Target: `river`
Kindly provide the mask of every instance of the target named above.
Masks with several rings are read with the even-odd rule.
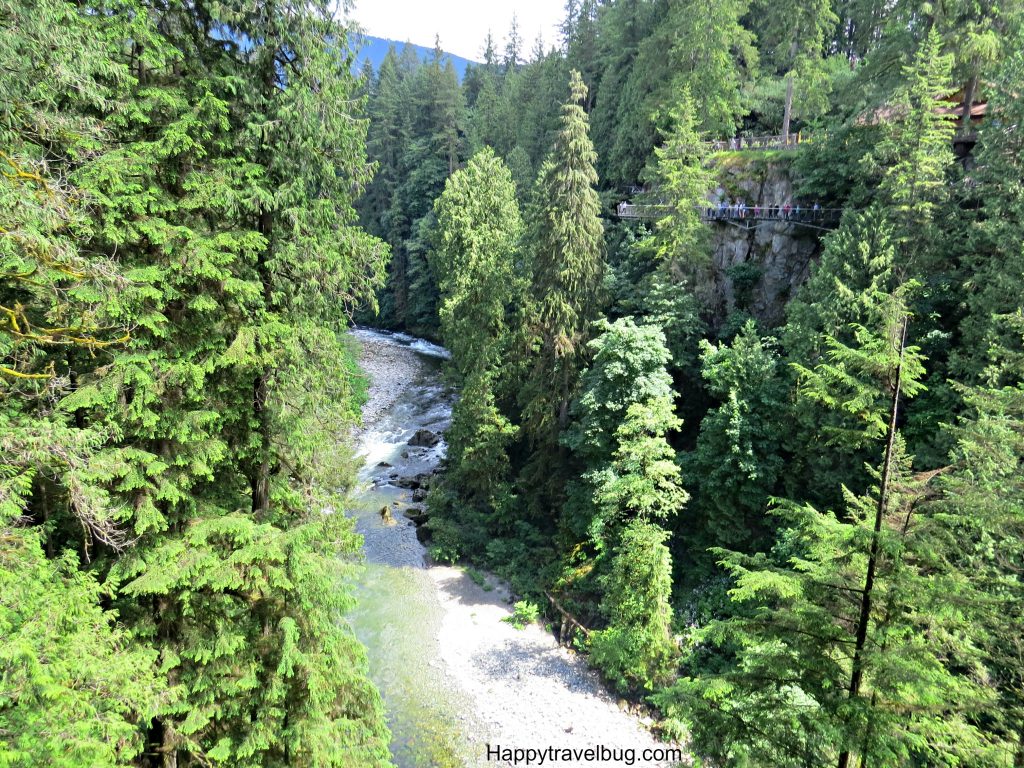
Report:
[[[444,456],[445,442],[413,448],[408,442],[420,431],[441,437],[450,422],[453,395],[443,383],[441,372],[447,352],[434,344],[405,335],[356,328],[352,333],[363,348],[361,365],[371,378],[370,398],[364,409],[358,448],[364,460],[359,487],[347,509],[364,539],[366,566],[357,588],[358,606],[349,617],[355,633],[368,650],[371,677],[382,693],[392,734],[392,755],[398,768],[471,768],[508,764],[486,758],[487,744],[538,748],[604,745],[636,749],[661,747],[639,720],[603,689],[595,673],[575,654],[559,646],[550,632],[537,625],[518,630],[502,620],[510,615],[508,587],[492,577],[471,579],[463,569],[429,563],[413,522],[401,513],[424,494],[408,487],[419,475],[433,471]],[[556,765],[624,765],[621,761],[575,761]],[[662,766],[669,762],[650,760],[635,765]],[[389,508],[391,520],[381,516],[383,507]]]
[[[400,512],[411,500],[411,489],[399,487],[400,480],[433,470],[444,454],[444,442],[433,447],[409,448],[407,442],[421,428],[439,435],[448,427],[451,411],[451,395],[442,384],[440,372],[444,352],[441,348],[405,335],[358,329],[352,332],[365,348],[363,365],[372,378],[371,399],[364,411],[364,426],[358,446],[365,463],[360,474],[360,490],[350,511],[364,540],[366,567],[357,590],[358,608],[349,617],[357,635],[368,650],[372,676],[386,703],[392,735],[392,753],[398,768],[455,767],[469,763],[463,723],[470,704],[456,695],[441,669],[438,641],[442,616],[434,582],[427,573],[426,550],[417,538],[415,525]],[[384,521],[380,513],[384,506],[392,510],[392,521]]]

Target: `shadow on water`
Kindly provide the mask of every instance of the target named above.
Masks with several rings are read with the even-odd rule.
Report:
[[[435,587],[426,570],[426,551],[416,536],[415,526],[399,512],[411,499],[410,491],[395,484],[435,467],[445,451],[443,442],[433,448],[410,448],[406,443],[419,428],[439,433],[447,427],[451,412],[450,396],[441,383],[440,369],[445,350],[412,337],[360,329],[354,332],[371,353],[382,348],[415,358],[414,377],[402,383],[395,400],[362,432],[360,450],[367,460],[361,474],[361,492],[355,496],[348,511],[363,537],[367,564],[357,589],[358,607],[349,615],[354,631],[368,650],[371,676],[383,696],[393,737],[391,747],[395,764],[401,768],[459,768],[467,764],[468,746],[465,737],[469,707],[443,673],[437,641],[441,615]],[[394,524],[384,522],[380,513],[383,506],[391,507]]]

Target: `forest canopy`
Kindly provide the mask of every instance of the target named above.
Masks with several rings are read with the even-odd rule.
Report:
[[[524,51],[518,30],[483,42],[481,60],[459,81],[440,48],[425,62],[393,49],[377,71],[367,71],[370,155],[379,170],[358,206],[364,227],[391,244],[392,258],[374,322],[442,340],[454,353],[449,376],[459,388],[445,477],[429,498],[433,555],[494,569],[537,604],[619,692],[656,708],[663,734],[686,740],[708,765],[767,766],[1019,765],[1023,759],[1021,644],[1021,452],[1024,235],[1021,12],[1011,2],[688,2],[684,0],[569,0],[558,45]]]
[[[386,712],[347,620],[362,541],[343,511],[360,465],[351,441],[368,386],[349,329],[355,321],[441,340],[452,354],[445,374],[457,391],[444,470],[427,497],[431,556],[493,570],[590,661],[617,694],[653,708],[661,736],[685,743],[699,765],[748,767],[1024,766],[1024,14],[1015,0],[568,0],[557,44],[527,49],[515,25],[501,43],[489,35],[461,81],[439,44],[427,60],[392,48],[378,68],[355,66],[358,30],[332,1],[0,0],[0,766],[389,766]]]

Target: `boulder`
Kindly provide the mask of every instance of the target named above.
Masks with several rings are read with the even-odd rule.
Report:
[[[440,436],[429,430],[419,429],[408,442],[408,445],[412,447],[435,447],[440,441]]]
[[[431,477],[433,473],[426,472],[408,477],[402,477],[397,479],[394,484],[398,487],[406,489],[415,490],[429,487]]]
[[[402,510],[402,514],[417,526],[423,525],[428,519],[428,515],[423,508],[416,506],[410,506]]]

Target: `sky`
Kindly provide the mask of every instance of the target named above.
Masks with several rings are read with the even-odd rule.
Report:
[[[355,6],[348,16],[358,22],[368,35],[433,47],[436,33],[441,36],[442,48],[448,52],[479,62],[488,29],[492,31],[499,54],[513,16],[517,16],[525,57],[533,48],[539,32],[543,36],[546,50],[558,42],[557,26],[564,16],[564,0],[355,0]]]

